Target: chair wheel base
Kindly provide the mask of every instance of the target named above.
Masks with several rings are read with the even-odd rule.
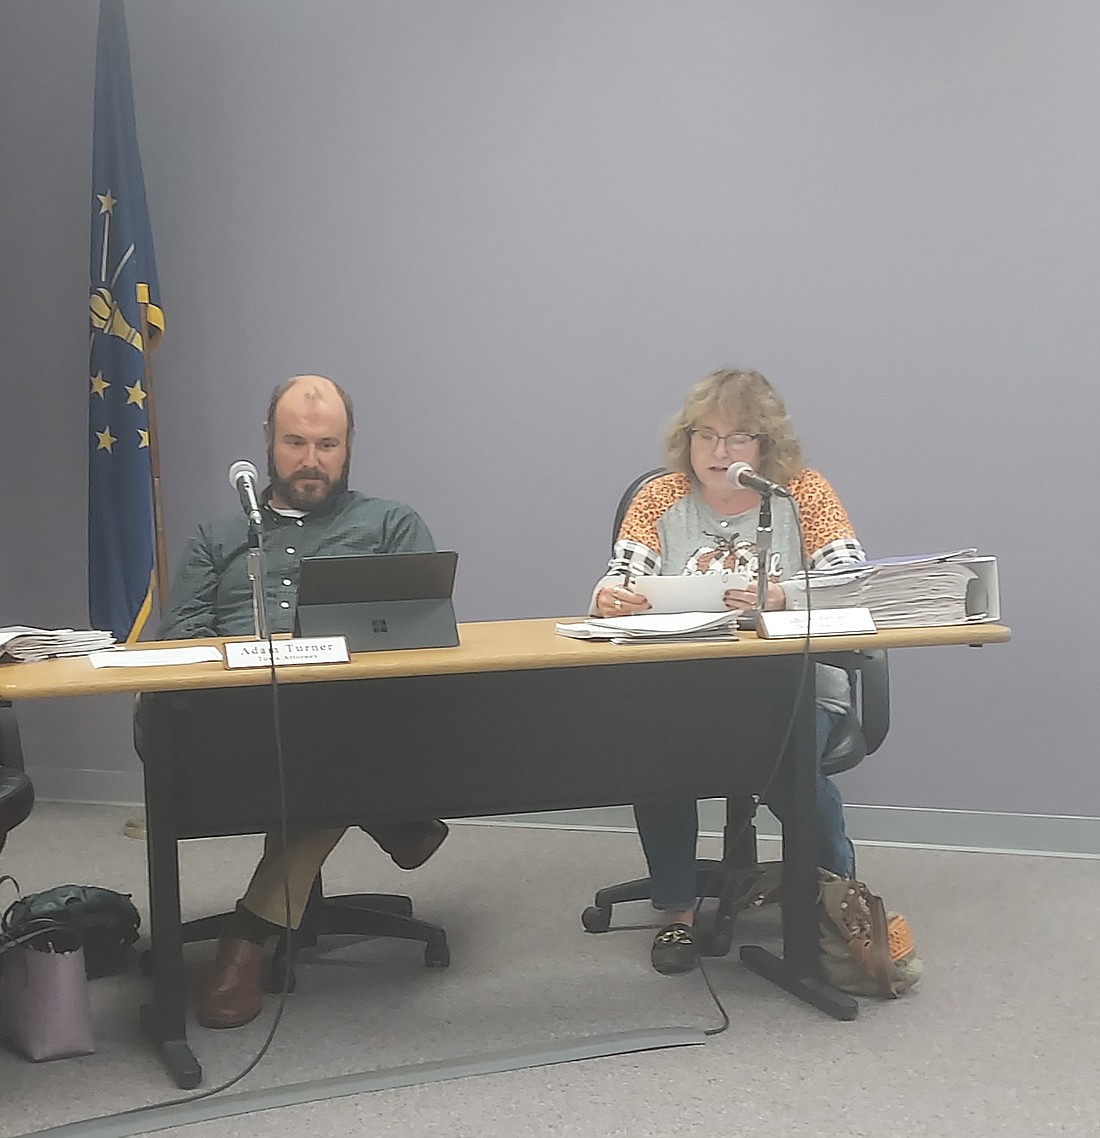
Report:
[[[296,992],[296,971],[292,965],[287,975],[285,959],[273,958],[265,970],[263,980],[263,990],[269,994],[281,994],[284,990],[289,994]]]
[[[450,951],[447,943],[445,939],[438,942],[425,944],[424,961],[426,967],[433,968],[447,968],[450,964]]]
[[[703,931],[699,938],[699,948],[700,954],[710,957],[723,957],[728,955],[732,946],[732,933],[728,928],[722,930],[711,928]]]
[[[609,930],[611,919],[611,906],[589,906],[581,913],[581,921],[585,930],[590,933],[602,933]]]

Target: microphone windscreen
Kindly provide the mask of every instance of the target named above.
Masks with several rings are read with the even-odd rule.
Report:
[[[726,472],[727,480],[734,486],[740,488],[745,488],[741,482],[741,478],[744,473],[754,473],[753,469],[749,463],[741,461],[733,463],[729,466]]]
[[[232,486],[236,488],[241,477],[245,475],[249,476],[255,481],[258,477],[258,471],[256,467],[253,463],[246,460],[237,460],[230,465],[228,472],[229,481]]]

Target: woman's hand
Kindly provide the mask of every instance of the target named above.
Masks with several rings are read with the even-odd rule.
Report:
[[[747,589],[731,589],[726,591],[724,595],[724,603],[728,609],[755,609],[757,602],[757,592],[755,588]],[[777,610],[786,608],[786,597],[780,585],[775,582],[769,582],[766,595],[765,606],[766,610]]]
[[[643,595],[624,585],[602,587],[596,595],[595,602],[597,614],[604,617],[635,615],[648,611],[651,607],[650,603]]]

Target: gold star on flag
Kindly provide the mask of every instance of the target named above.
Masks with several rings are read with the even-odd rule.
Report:
[[[104,380],[100,371],[95,376],[91,377],[91,390],[93,394],[98,395],[102,400],[105,391],[111,384]]]
[[[112,448],[117,439],[111,435],[109,427],[100,432],[95,432],[98,441],[97,450],[102,449],[107,450],[109,453],[113,453]]]
[[[140,379],[134,385],[125,387],[126,392],[128,393],[127,404],[135,404],[143,409],[144,401],[147,397],[147,393],[142,388]]]
[[[100,203],[100,214],[106,213],[111,214],[117,201],[111,194],[109,188],[105,195],[96,195]]]
[[[137,431],[139,438],[139,449],[148,448],[150,444],[149,441],[149,430],[139,429]]]

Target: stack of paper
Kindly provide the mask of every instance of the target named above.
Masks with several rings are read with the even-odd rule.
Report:
[[[973,549],[912,557],[891,557],[813,571],[809,574],[812,608],[868,608],[878,628],[952,625],[985,619],[987,614],[968,611],[967,590],[978,574],[964,562],[976,554]],[[803,599],[791,607],[806,607]]]
[[[555,628],[558,634],[575,638],[611,641],[615,643],[717,639],[728,640],[734,637],[733,629],[740,612],[727,610],[719,614],[711,612],[695,612],[658,614],[650,613],[612,618],[595,618],[575,623],[558,623]]]
[[[165,666],[209,662],[221,662],[223,658],[218,648],[203,646],[183,646],[167,648],[124,649],[120,646],[113,649],[89,653],[88,659],[93,668],[124,668]]]
[[[48,630],[23,626],[0,627],[0,660],[37,661],[56,656],[86,655],[114,644],[116,639],[109,631],[58,629]]]

